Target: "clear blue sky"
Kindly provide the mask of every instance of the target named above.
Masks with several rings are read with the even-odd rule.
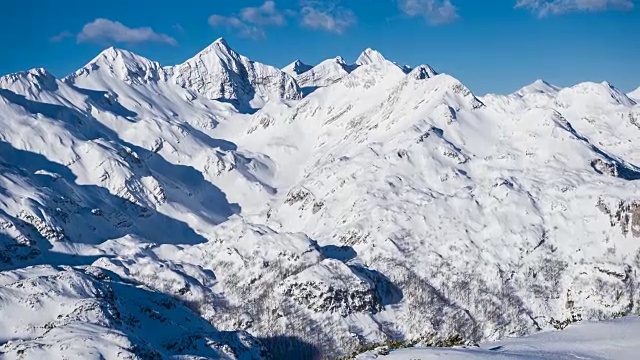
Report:
[[[438,71],[453,74],[479,95],[488,92],[508,93],[539,78],[565,87],[583,81],[609,81],[625,92],[640,86],[640,4],[635,0],[287,0],[270,2],[262,0],[118,0],[96,1],[74,0],[3,0],[0,4],[0,75],[34,67],[43,67],[61,77],[82,66],[108,45],[116,45],[168,65],[181,63],[219,37],[224,37],[235,50],[255,60],[281,67],[298,58],[310,64],[339,55],[353,61],[366,46],[377,49],[391,60],[404,64],[428,63]]]

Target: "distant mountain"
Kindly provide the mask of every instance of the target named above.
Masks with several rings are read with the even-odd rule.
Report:
[[[284,72],[295,78],[296,76],[301,74],[313,68],[313,66],[302,63],[300,60],[295,60],[295,61],[288,65],[284,68],[281,70]]]
[[[581,320],[598,320],[639,313],[640,231],[640,156],[636,145],[640,130],[640,104],[611,84],[587,82],[563,89],[539,80],[511,94],[477,96],[457,79],[425,65],[402,68],[373,49],[366,49],[353,65],[335,57],[306,70],[303,63],[280,70],[240,56],[221,38],[182,65],[164,66],[125,50],[110,48],[63,80],[39,68],[0,77],[0,314],[0,353],[7,358],[116,358],[119,353],[133,358],[300,359],[335,358],[390,339],[425,343],[454,339],[474,342],[561,328]]]

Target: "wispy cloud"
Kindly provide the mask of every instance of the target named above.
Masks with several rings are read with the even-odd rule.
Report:
[[[256,39],[266,38],[266,28],[270,26],[280,27],[286,25],[288,21],[295,19],[302,27],[341,34],[357,22],[355,14],[350,10],[339,5],[340,0],[300,0],[299,9],[279,9],[274,1],[268,0],[258,7],[248,7],[241,9],[238,13],[228,16],[216,14],[210,16],[208,22],[213,27],[224,27],[229,31],[233,32],[242,37]]]
[[[53,42],[60,42],[68,38],[72,38],[76,35],[68,31],[64,31],[60,33],[49,38],[50,41]]]
[[[423,16],[430,25],[441,25],[453,22],[459,18],[458,8],[453,5],[450,0],[398,0],[399,9],[405,14],[412,17]]]
[[[240,15],[241,19],[249,23],[260,25],[272,25],[281,26],[285,24],[285,15],[276,8],[276,3],[273,1],[265,1],[264,4],[259,7],[248,7],[241,10]]]
[[[230,31],[235,31],[242,37],[256,39],[261,39],[266,37],[265,27],[270,26],[282,26],[286,24],[285,12],[278,10],[274,1],[268,0],[258,7],[247,7],[240,10],[239,14],[230,16],[226,16],[215,14],[210,16],[208,20],[209,25],[213,27],[225,27]]]
[[[181,33],[185,33],[185,29],[183,27],[180,23],[175,23],[172,27],[176,32]]]
[[[353,11],[344,7],[338,5],[338,3],[329,3],[325,1],[304,1],[300,13],[300,22],[302,26],[313,29],[342,34],[350,27],[357,23],[357,19]]]
[[[227,17],[220,15],[214,15],[209,16],[208,22],[210,26],[215,27],[226,27],[228,31],[235,32],[242,37],[254,39],[261,39],[266,37],[265,31],[262,27],[248,24],[244,22],[237,17],[233,16]]]
[[[107,19],[99,18],[85,25],[81,31],[75,36],[78,43],[86,43],[90,42],[103,44],[116,43],[135,44],[149,42],[154,42],[163,43],[171,45],[177,45],[177,41],[169,35],[155,32],[152,28],[148,27],[131,28],[126,26],[119,22]],[[74,35],[66,32],[65,32],[51,38],[53,41],[60,40]]]
[[[567,13],[584,12],[599,12],[611,10],[628,11],[634,9],[634,3],[630,0],[518,0],[515,7],[527,9],[531,11],[539,17],[544,17],[552,15],[558,15]]]

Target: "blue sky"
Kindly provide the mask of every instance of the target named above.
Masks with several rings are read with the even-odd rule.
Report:
[[[453,74],[479,95],[489,92],[508,93],[539,78],[565,87],[583,81],[609,81],[625,92],[640,86],[640,4],[635,0],[299,0],[183,0],[179,2],[158,0],[114,0],[104,1],[68,0],[3,0],[0,4],[0,46],[5,49],[0,57],[0,75],[34,67],[44,67],[58,76],[63,76],[82,66],[107,46],[116,45],[168,65],[181,63],[219,37],[224,37],[235,50],[255,60],[281,67],[298,58],[310,64],[339,55],[353,61],[366,46],[379,50],[389,59],[404,64],[428,63],[438,71]]]

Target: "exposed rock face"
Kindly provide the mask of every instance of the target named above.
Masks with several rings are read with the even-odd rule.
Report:
[[[631,234],[634,237],[640,237],[640,201],[633,201],[629,202],[625,201],[620,201],[612,207],[608,206],[601,197],[598,201],[597,208],[610,217],[610,222],[612,227],[617,226],[621,228],[623,235]]]
[[[358,312],[373,313],[380,311],[382,307],[374,286],[369,280],[360,277],[346,265],[337,260],[327,259],[317,265],[306,270],[287,280],[284,286],[283,295],[316,313],[338,313],[344,317]],[[331,279],[335,281],[328,282],[313,280],[317,278]]]

